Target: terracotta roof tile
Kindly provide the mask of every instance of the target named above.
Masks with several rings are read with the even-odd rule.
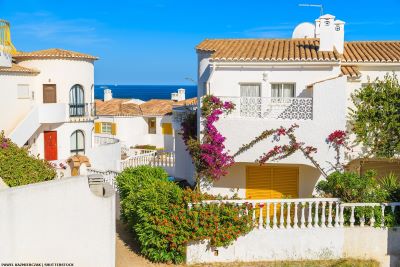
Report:
[[[0,67],[0,73],[17,73],[32,74],[36,74],[40,73],[39,71],[34,69],[23,67],[17,64],[14,63],[13,62],[11,67]]]
[[[324,52],[318,51],[319,45],[319,39],[206,39],[195,48],[199,51],[206,51],[213,52],[211,57],[213,60],[230,61],[312,61],[340,61],[340,55],[337,51],[331,52]]]
[[[188,105],[192,105],[197,103],[197,98],[193,98],[185,100],[176,102],[171,100],[165,99],[153,99],[143,103],[141,105],[130,102],[130,99],[114,99],[107,101],[95,100],[96,107],[96,111],[97,115],[110,116],[159,116],[168,115],[172,113],[173,106]]]
[[[359,78],[361,75],[360,71],[359,71],[357,66],[351,65],[347,66],[341,66],[341,73],[344,75],[346,75],[353,78]]]
[[[211,59],[217,61],[332,61],[336,62],[340,61],[345,62],[400,62],[400,41],[380,41],[362,42],[358,41],[354,42],[345,42],[344,52],[342,56],[335,50],[331,52],[327,51],[319,51],[319,39],[313,38],[306,39],[302,38],[299,39],[206,39],[195,48],[199,51],[212,52]]]
[[[60,49],[57,49],[53,48],[55,49],[50,49],[34,51],[30,52],[23,52],[19,51],[12,57],[17,61],[25,59],[38,58],[54,58],[75,59],[80,59],[97,60],[98,58],[94,56],[78,52]]]

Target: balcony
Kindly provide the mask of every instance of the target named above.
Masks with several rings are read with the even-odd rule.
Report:
[[[69,104],[69,115],[72,121],[73,120],[81,120],[85,118],[89,120],[96,116],[96,108],[94,103],[83,103],[81,104]]]
[[[235,104],[235,110],[227,117],[242,118],[270,119],[295,120],[313,120],[313,98],[301,98],[297,97],[293,98],[267,97],[218,97],[223,101],[230,101]]]

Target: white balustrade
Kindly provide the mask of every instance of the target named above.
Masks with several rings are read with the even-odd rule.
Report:
[[[236,205],[250,205],[252,208],[251,218],[258,229],[282,229],[303,228],[307,227],[310,228],[319,227],[320,222],[326,228],[326,218],[319,220],[319,204],[326,208],[328,203],[336,203],[337,206],[340,201],[336,198],[308,198],[304,199],[274,199],[252,200],[209,200],[198,203],[192,204],[188,207],[197,206],[201,204],[211,204],[230,203]],[[328,221],[333,221],[332,212],[328,214]],[[306,212],[306,206],[308,206],[307,213]],[[312,225],[314,217],[314,227]]]
[[[120,162],[120,166],[121,170],[124,170],[125,168],[142,166],[145,165],[157,167],[171,167],[171,168],[175,166],[175,156],[174,152],[158,152],[154,150],[148,150],[140,154],[135,154]]]
[[[115,144],[119,142],[120,142],[120,140],[116,138],[104,136],[94,136],[94,145],[97,146],[108,145]]]
[[[302,120],[312,120],[313,116],[313,98],[287,97],[244,97],[220,96],[219,98],[223,101],[229,101],[235,104],[235,109],[228,117],[256,118],[277,119]]]
[[[99,170],[88,168],[87,171],[88,174],[101,174],[104,180],[104,182],[108,183],[113,186],[113,187],[116,191],[117,189],[115,178],[121,173],[115,171],[107,170],[108,171]]]

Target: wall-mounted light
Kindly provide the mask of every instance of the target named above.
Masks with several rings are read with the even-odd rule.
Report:
[[[266,81],[268,80],[268,74],[269,73],[265,72],[261,75],[263,75],[263,80]]]

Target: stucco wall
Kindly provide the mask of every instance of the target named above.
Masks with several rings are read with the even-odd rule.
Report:
[[[75,177],[7,189],[0,190],[0,263],[26,262],[31,263],[72,263],[76,266],[110,267],[115,265],[115,196],[104,198],[96,196],[89,190],[87,177]]]
[[[273,261],[339,259],[346,257],[365,259],[373,259],[377,260],[384,266],[389,266],[391,257],[396,258],[400,251],[400,247],[398,243],[400,236],[400,232],[398,228],[392,229],[383,229],[377,228],[366,227],[362,228],[322,228],[300,229],[255,230],[244,236],[240,237],[231,245],[227,247],[210,248],[208,241],[193,242],[187,246],[187,264],[201,263],[245,261]]]

